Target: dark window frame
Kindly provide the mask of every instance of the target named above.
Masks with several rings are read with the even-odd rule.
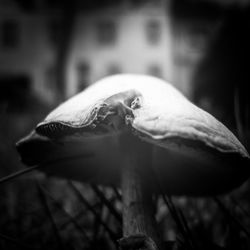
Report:
[[[114,64],[109,64],[108,68],[107,69],[107,75],[112,75],[121,74],[122,72],[121,66],[117,63],[112,63]]]
[[[21,26],[17,19],[7,19],[3,21],[1,25],[1,45],[6,49],[14,49],[19,47],[21,42]]]
[[[96,36],[97,42],[98,44],[103,46],[114,45],[117,39],[117,24],[114,20],[110,19],[101,19],[103,20],[99,20],[96,24]]]
[[[148,66],[147,70],[147,74],[148,74],[152,76],[158,77],[159,78],[163,78],[163,70],[162,66],[158,63],[152,63]]]
[[[149,44],[154,45],[158,45],[160,42],[162,35],[162,24],[160,20],[156,19],[149,19],[151,20],[147,20],[146,25],[146,37]]]
[[[88,83],[88,81],[90,74],[91,67],[89,62],[87,61],[79,61],[76,66],[77,84],[77,90],[78,92],[83,90],[83,89],[87,87]]]
[[[48,38],[50,43],[54,46],[58,44],[62,36],[62,25],[60,20],[56,19],[50,19],[47,24],[48,34]]]

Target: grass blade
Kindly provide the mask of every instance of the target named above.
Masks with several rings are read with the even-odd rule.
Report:
[[[116,246],[118,245],[117,240],[117,236],[106,224],[102,219],[98,213],[93,208],[81,193],[75,186],[72,182],[68,181],[70,187],[74,192],[78,198],[83,204],[83,205],[87,207],[103,227],[106,230],[112,241]]]
[[[193,241],[191,237],[190,238],[190,233],[187,232],[186,229],[185,225],[183,224],[183,220],[181,219],[177,209],[171,199],[172,198],[165,196],[167,195],[162,194],[162,196],[163,200],[168,208],[170,213],[176,224],[178,229],[182,236],[185,242],[188,249],[193,249],[194,247]]]
[[[15,245],[19,247],[21,248],[19,249],[39,249],[36,247],[27,245],[15,239],[13,239],[13,238],[1,233],[0,234],[0,238],[6,241],[10,242]]]
[[[163,191],[163,189],[159,180],[158,179],[156,172],[152,169],[151,170],[151,174],[154,179],[156,189],[162,197],[164,202],[168,208],[169,211],[176,224],[178,229],[186,244],[187,249],[193,249],[194,247],[194,241],[189,237],[191,234],[191,232],[188,232],[186,231],[188,227],[187,226],[186,219],[184,223],[184,219],[184,215],[181,214],[182,217],[181,218],[177,209],[169,196],[166,196]],[[185,224],[186,222],[186,226]]]
[[[243,215],[249,218],[250,218],[250,213],[239,204],[240,203],[236,201],[238,200],[233,199],[235,198],[230,197],[231,202],[233,203],[235,207],[236,207],[240,210]]]
[[[236,219],[224,205],[218,198],[214,197],[213,199],[214,201],[222,212],[230,219],[234,222],[236,226],[250,238],[250,232]]]
[[[122,197],[117,188],[116,187],[112,187],[112,189],[116,197],[119,201],[122,201]]]
[[[36,165],[36,166],[31,167],[17,171],[11,174],[1,178],[0,180],[0,184],[2,184],[14,179],[23,175],[30,172],[35,170],[41,167],[40,165]]]
[[[117,211],[114,207],[112,203],[106,198],[102,192],[96,185],[92,184],[91,186],[92,188],[96,194],[107,208],[108,208],[110,212],[117,220],[121,225],[122,223],[122,217]]]
[[[31,167],[17,171],[0,179],[0,184],[4,183],[20,176],[22,176],[22,175],[37,169],[40,168],[48,167],[56,163],[59,164],[61,162],[65,161],[65,159],[63,158],[61,159],[57,159],[46,162],[46,164],[42,164]],[[76,155],[71,157],[67,157],[67,160],[71,159],[69,158],[75,158],[73,159],[80,158],[86,158],[93,157],[93,154],[91,153],[86,154]]]
[[[63,207],[60,202],[57,201],[51,194],[47,189],[40,185],[40,188],[43,189],[44,194],[45,194],[52,200],[54,204],[58,209],[64,213],[65,216],[69,218],[69,220],[81,234],[82,235],[83,235],[86,240],[90,243],[91,240],[90,239],[85,231],[78,223],[73,216],[70,215]]]
[[[245,144],[244,129],[243,123],[241,118],[240,107],[239,91],[238,88],[235,88],[234,95],[234,113],[236,125],[238,135],[241,141],[241,142]]]
[[[53,216],[50,210],[49,206],[47,202],[47,200],[42,188],[39,182],[37,182],[38,193],[42,204],[49,219],[51,223],[53,229],[55,233],[56,239],[57,237],[57,242],[60,249],[65,249],[64,246],[62,238],[60,234],[59,228],[58,228]]]

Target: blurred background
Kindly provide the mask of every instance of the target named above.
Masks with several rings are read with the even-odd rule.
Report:
[[[229,127],[246,147],[250,149],[249,109],[250,57],[250,0],[93,0],[0,0],[0,177],[25,168],[20,162],[15,149],[15,142],[30,131],[47,113],[61,102],[83,90],[92,83],[106,76],[121,73],[138,73],[152,75],[169,81],[193,102],[211,113]],[[40,173],[34,172],[4,183],[0,183],[0,249],[26,249],[30,248],[47,249],[117,249],[114,239],[121,236],[120,220],[113,219],[115,212],[107,206],[113,207],[119,214],[121,210],[119,190],[72,183],[63,180],[47,177]],[[177,210],[168,209],[163,198],[159,198],[157,217],[163,237],[166,241],[179,241],[179,246],[185,249],[202,245],[201,249],[246,249],[250,249],[250,219],[249,182],[229,195],[214,199],[195,199],[183,197],[173,197],[170,201]],[[181,217],[179,225],[175,212]]]

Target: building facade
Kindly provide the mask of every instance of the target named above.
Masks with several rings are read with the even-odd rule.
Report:
[[[1,85],[8,85],[12,82],[22,82],[28,92],[32,92],[36,93],[38,98],[50,103],[53,102],[54,94],[46,79],[48,73],[49,67],[53,62],[54,54],[53,48],[50,44],[47,27],[50,17],[44,13],[29,13],[25,12],[15,4],[8,1],[0,1],[0,73]],[[22,81],[18,81],[21,79],[25,79]]]
[[[71,95],[99,79],[109,75],[120,73],[134,73],[154,75],[167,80],[171,79],[171,57],[170,23],[167,17],[164,9],[158,6],[145,6],[137,9],[121,6],[114,8],[108,8],[104,10],[100,10],[84,15],[83,13],[78,15],[75,31],[75,38],[73,39],[72,50],[69,62],[68,87],[67,93]]]
[[[135,7],[130,4],[120,4],[110,7],[88,11],[81,9],[77,11],[72,36],[66,70],[66,85],[61,87],[65,88],[66,97],[69,97],[82,90],[92,83],[106,76],[119,73],[134,73],[154,75],[169,81],[189,97],[191,90],[190,80],[194,68],[204,52],[205,39],[207,34],[202,30],[206,25],[200,25],[201,29],[197,32],[190,32],[186,25],[178,26],[178,22],[172,20],[172,12],[167,1],[155,1]],[[61,12],[54,8],[49,10],[45,8],[37,9],[31,12],[26,12],[10,1],[0,0],[0,79],[10,78],[25,76],[29,90],[46,102],[51,103],[55,101],[58,86],[55,81],[57,44],[57,33],[60,28]]]

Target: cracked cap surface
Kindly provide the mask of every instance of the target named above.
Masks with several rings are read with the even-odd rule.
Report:
[[[159,176],[159,178],[167,192],[174,194],[211,194],[226,191],[238,185],[248,177],[249,156],[245,148],[238,140],[225,126],[212,116],[190,102],[177,90],[171,85],[162,80],[153,77],[140,75],[119,75],[108,77],[92,85],[82,92],[65,102],[49,114],[42,122],[38,124],[34,133],[42,139],[37,139],[35,144],[33,137],[24,140],[17,146],[24,162],[30,165],[42,163],[46,165],[52,159],[64,158],[68,159],[68,156],[92,153],[95,156],[79,160],[75,157],[69,171],[67,161],[56,168],[56,163],[51,164],[54,169],[53,173],[75,179],[88,180],[90,174],[92,180],[98,183],[101,175],[104,183],[110,184],[119,183],[119,163],[122,159],[122,153],[119,149],[118,135],[125,130],[130,132],[140,139],[153,145],[153,167]],[[37,145],[42,142],[48,153],[43,153]],[[39,151],[42,156],[31,158]],[[44,137],[48,142],[48,148],[44,141]],[[29,157],[29,161],[25,161],[25,155]],[[89,171],[90,167],[94,171]]]

